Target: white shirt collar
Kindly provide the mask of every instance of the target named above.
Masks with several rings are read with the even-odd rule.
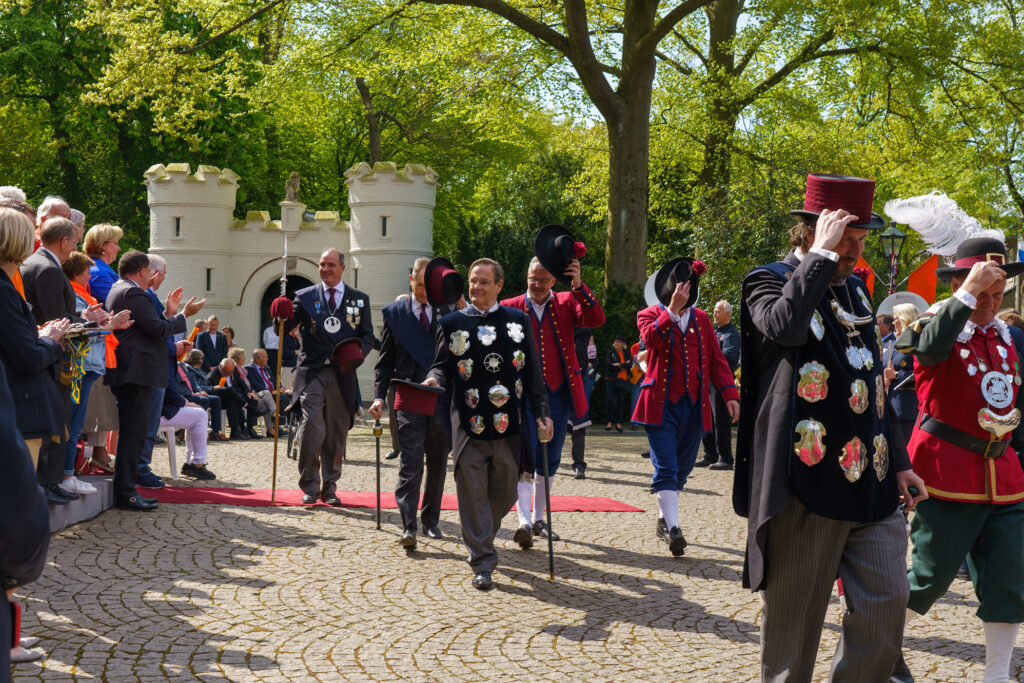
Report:
[[[543,317],[547,305],[554,297],[554,290],[549,290],[547,298],[542,303],[536,303],[527,292],[526,299],[538,318]]]
[[[410,295],[410,298],[412,306],[412,311],[415,317],[419,317],[421,310],[426,310],[428,320],[432,319],[433,308],[428,304],[422,304],[414,297]]]
[[[43,251],[50,255],[51,258],[59,265],[61,264],[61,260],[50,250],[43,246],[40,246],[38,250]]]
[[[500,304],[496,302],[494,305],[485,311],[479,310],[474,304],[470,303],[464,308],[460,310],[462,313],[468,315],[477,315],[482,316],[497,311]]]
[[[337,300],[339,304],[344,295],[345,289],[345,284],[343,281],[339,281],[339,283],[333,287],[337,294]],[[331,287],[324,282],[321,282],[321,286],[325,299],[329,302],[330,298],[328,292]]]

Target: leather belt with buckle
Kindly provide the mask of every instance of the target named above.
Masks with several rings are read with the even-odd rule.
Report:
[[[1002,456],[1010,444],[1010,440],[1001,441],[995,440],[988,440],[974,436],[942,422],[934,417],[923,415],[919,424],[920,429],[941,439],[966,450],[982,455],[987,458],[996,458]]]

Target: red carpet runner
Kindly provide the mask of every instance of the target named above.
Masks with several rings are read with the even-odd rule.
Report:
[[[270,505],[270,489],[259,489],[169,486],[156,490],[147,489],[145,495],[154,497],[161,503],[233,505],[261,507]],[[573,496],[552,496],[552,512],[578,511],[583,512],[644,512],[641,509],[607,497]],[[338,491],[342,507],[359,508],[376,508],[376,492],[360,492]],[[301,506],[302,491],[278,488],[275,499],[275,506]],[[381,507],[385,509],[397,509],[393,493],[381,491]],[[455,494],[444,494],[441,509],[454,511],[458,508]]]

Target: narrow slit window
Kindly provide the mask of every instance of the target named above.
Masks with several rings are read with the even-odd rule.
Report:
[[[358,288],[358,278],[359,270],[358,268],[354,268],[354,282],[353,286],[354,288]]]
[[[212,291],[212,274],[213,268],[206,268],[206,292]]]
[[[387,231],[388,225],[388,216],[381,216],[381,237],[388,237]]]
[[[174,217],[174,238],[181,238],[181,217]]]

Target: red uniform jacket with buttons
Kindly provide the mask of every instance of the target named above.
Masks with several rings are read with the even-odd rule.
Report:
[[[712,430],[712,416],[710,398],[710,383],[714,381],[725,401],[740,400],[732,373],[718,343],[718,339],[708,315],[698,308],[692,308],[685,335],[670,317],[666,308],[660,304],[642,310],[636,315],[641,339],[647,347],[647,370],[631,421],[656,426],[662,423],[666,400],[674,403],[687,391],[691,400],[700,402],[704,431]]]
[[[573,335],[575,327],[596,328],[604,324],[605,318],[601,305],[584,284],[579,289],[568,292],[554,292],[545,309],[544,318],[539,325],[525,294],[500,301],[501,305],[524,311],[531,319],[542,365],[542,369],[549,391],[557,391],[567,377],[576,419],[587,413],[588,405],[582,379],[580,365],[576,354]]]

